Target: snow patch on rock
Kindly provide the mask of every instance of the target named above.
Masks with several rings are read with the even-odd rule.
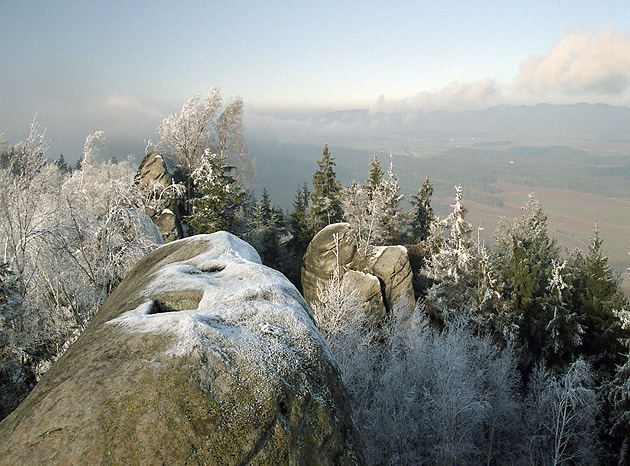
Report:
[[[166,265],[152,276],[151,282],[142,292],[148,299],[136,308],[120,315],[108,323],[120,325],[131,332],[162,334],[166,333],[175,335],[175,346],[169,350],[169,354],[181,356],[206,351],[209,347],[219,349],[217,342],[230,343],[251,352],[251,358],[258,359],[267,357],[277,349],[282,353],[293,353],[296,346],[309,352],[314,347],[322,347],[331,357],[327,344],[315,326],[310,308],[298,291],[282,274],[261,264],[260,257],[252,246],[229,233],[219,232],[211,235],[200,235],[180,240],[182,242],[204,242],[208,246],[201,254],[187,260]],[[198,307],[157,312],[156,308],[161,296],[188,292],[202,293]]]

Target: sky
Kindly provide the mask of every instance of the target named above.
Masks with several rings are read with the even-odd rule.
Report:
[[[153,136],[159,120],[179,109],[188,98],[218,86],[225,100],[242,95],[252,126],[265,114],[367,108],[374,112],[482,108],[502,104],[601,102],[616,105],[630,105],[630,1],[476,1],[274,1],[56,1],[0,0],[0,131],[11,144],[23,139],[34,116],[47,131],[53,153],[79,154],[87,134],[103,129],[111,140],[145,141]]]

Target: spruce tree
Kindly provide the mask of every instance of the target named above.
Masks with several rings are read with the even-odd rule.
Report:
[[[64,158],[63,154],[60,154],[59,158],[55,161],[55,163],[60,170],[61,171],[65,173],[69,172],[69,168]]]
[[[622,328],[622,323],[616,314],[630,311],[630,305],[620,288],[620,280],[608,263],[608,259],[601,249],[603,242],[596,229],[593,237],[590,241],[587,253],[575,252],[569,259],[569,266],[572,275],[573,299],[572,306],[579,315],[585,329],[582,345],[580,349],[592,364],[595,370],[608,376],[616,371],[616,366],[624,362],[623,354],[627,353],[622,343],[630,334]]]
[[[513,316],[519,327],[519,343],[522,350],[522,368],[526,374],[532,369],[534,363],[542,358],[550,337],[547,327],[553,317],[548,314],[549,293],[553,291],[552,283],[554,264],[560,262],[559,247],[555,238],[551,239],[547,232],[547,215],[543,210],[541,205],[531,194],[524,208],[524,215],[510,224],[506,220],[501,223],[495,235],[495,246],[494,263],[503,287],[503,296],[511,302],[514,309]],[[556,361],[547,359],[548,365],[553,366]]]
[[[434,213],[431,204],[431,197],[433,194],[433,186],[427,175],[421,184],[417,194],[412,195],[411,203],[413,207],[411,218],[411,235],[414,242],[424,241],[429,237],[431,229],[431,223],[434,218]]]
[[[294,253],[301,258],[304,254],[313,236],[313,232],[308,223],[308,213],[310,205],[311,194],[309,190],[306,182],[304,182],[302,188],[298,187],[294,198],[293,207],[293,211],[290,216],[290,230],[293,238],[292,242]]]
[[[212,154],[207,149],[200,160],[198,168],[192,172],[192,178],[197,195],[191,199],[192,213],[184,219],[196,233],[210,233],[221,230],[235,232],[237,224],[237,212],[240,205],[244,202],[246,195],[232,174],[234,167],[228,164],[225,155]]]
[[[374,191],[376,189],[380,186],[384,175],[384,173],[380,166],[380,162],[377,157],[375,152],[370,163],[370,169],[367,181],[366,187],[370,200]]]
[[[311,196],[312,202],[310,217],[310,222],[313,229],[316,232],[328,225],[342,221],[343,215],[340,199],[341,183],[336,179],[336,175],[334,169],[336,165],[334,157],[332,157],[326,144],[323,149],[321,160],[317,162],[318,168],[313,175],[312,179],[314,191]]]

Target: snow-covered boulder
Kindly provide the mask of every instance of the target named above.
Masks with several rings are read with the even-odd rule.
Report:
[[[313,323],[311,311],[302,296],[282,274],[262,265],[254,248],[231,234],[221,232],[171,242],[142,259],[102,306],[89,327],[53,367],[20,406],[0,424],[0,465],[39,464],[245,465],[362,465],[362,455],[338,372],[326,342]]]
[[[375,247],[367,258],[358,253],[352,241],[349,223],[338,223],[329,225],[317,233],[309,245],[303,261],[301,273],[303,294],[309,304],[313,305],[318,301],[317,294],[318,287],[325,286],[330,280],[333,273],[337,268],[341,278],[345,277],[358,293],[364,308],[372,320],[377,320],[398,306],[413,308],[415,301],[412,280],[413,276],[406,248],[402,246],[389,246]]]

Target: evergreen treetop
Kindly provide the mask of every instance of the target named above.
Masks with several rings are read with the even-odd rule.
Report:
[[[370,169],[367,181],[366,187],[370,196],[373,191],[379,187],[383,178],[384,173],[380,166],[380,162],[375,152],[372,159],[370,163]]]
[[[304,182],[301,188],[299,186],[296,192],[293,204],[293,211],[290,216],[290,227],[293,238],[292,242],[296,254],[301,257],[306,250],[313,236],[313,232],[308,223],[308,213],[310,205],[311,194],[309,190],[306,182]]]
[[[64,158],[63,154],[60,154],[58,159],[54,162],[60,170],[61,171],[65,173],[69,172],[69,168]]]
[[[411,203],[413,207],[411,215],[411,228],[412,240],[416,242],[423,241],[429,237],[431,230],[431,224],[434,219],[434,213],[431,204],[431,197],[433,194],[433,185],[426,175],[424,182],[421,183],[417,194],[412,195]]]
[[[342,185],[336,178],[334,168],[336,165],[334,157],[332,157],[326,144],[323,149],[322,158],[317,162],[318,168],[313,175],[312,179],[314,191],[311,196],[312,202],[310,220],[314,231],[318,231],[330,224],[342,221],[343,213],[339,196]]]
[[[237,220],[237,209],[244,202],[246,195],[232,174],[234,167],[226,162],[226,155],[212,154],[207,149],[200,160],[199,165],[192,173],[192,178],[198,195],[191,200],[192,208],[192,214],[185,218],[186,222],[198,233],[210,233],[221,230],[235,232]]]

